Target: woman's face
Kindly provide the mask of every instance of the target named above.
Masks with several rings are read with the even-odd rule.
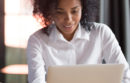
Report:
[[[80,0],[59,0],[59,3],[57,7],[54,11],[52,16],[55,23],[59,31],[65,36],[69,35],[73,35],[75,31],[76,30],[78,25],[81,18],[82,9],[81,2]]]

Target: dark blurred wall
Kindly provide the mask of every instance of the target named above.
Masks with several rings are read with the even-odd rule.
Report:
[[[5,65],[5,51],[4,38],[4,0],[0,0],[0,69],[4,67]],[[4,83],[5,82],[5,78],[4,74],[0,73],[0,82]]]
[[[100,0],[100,22],[107,24],[112,30],[114,33],[117,39],[118,40],[122,50],[127,60],[130,61],[130,32],[129,34],[130,28],[130,4],[129,2],[130,0]]]

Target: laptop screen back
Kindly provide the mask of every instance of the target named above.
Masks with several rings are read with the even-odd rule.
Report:
[[[115,65],[117,64],[112,65],[108,64],[103,65],[103,64],[101,65],[85,65],[69,66],[52,66],[48,68],[47,81],[47,83],[121,83],[122,79],[123,71],[124,66],[121,64]]]

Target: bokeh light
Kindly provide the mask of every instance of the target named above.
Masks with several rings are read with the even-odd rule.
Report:
[[[11,65],[4,67],[1,71],[2,73],[7,74],[28,74],[28,66],[25,64],[13,64],[15,65]]]

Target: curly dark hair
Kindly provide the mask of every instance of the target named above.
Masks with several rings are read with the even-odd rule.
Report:
[[[51,8],[55,8],[58,4],[58,0],[33,0],[33,8],[34,6],[33,13],[34,15],[38,15],[42,18],[44,18],[42,22],[44,23],[46,27],[50,25],[52,20],[51,17],[51,12],[49,12],[53,9]],[[97,0],[81,0],[81,4],[83,8],[82,11],[82,16],[80,21],[81,25],[85,26],[88,22],[92,21],[96,21],[98,17],[98,10],[97,10],[99,6],[99,1]]]

